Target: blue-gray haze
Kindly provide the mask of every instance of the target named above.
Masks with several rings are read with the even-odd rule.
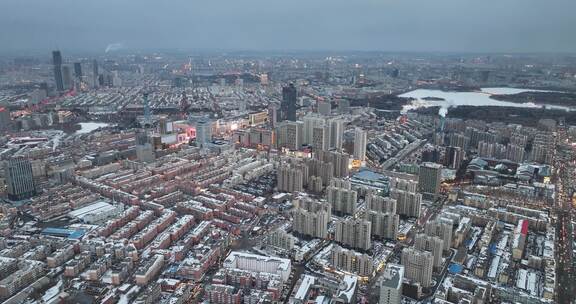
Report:
[[[168,0],[0,0],[0,53],[28,50],[40,51],[54,49],[103,52],[108,47],[110,51],[118,48],[139,49],[216,49],[239,50],[351,50],[481,52],[576,52],[576,1],[570,0]]]

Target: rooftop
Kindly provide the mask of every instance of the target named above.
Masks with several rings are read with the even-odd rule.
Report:
[[[384,272],[383,277],[382,286],[385,287],[396,289],[400,288],[402,284],[402,280],[404,276],[404,268],[402,265],[392,264],[388,264]]]

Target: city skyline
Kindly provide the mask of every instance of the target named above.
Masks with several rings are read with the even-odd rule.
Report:
[[[0,301],[4,304],[120,303],[125,304],[367,304],[448,304],[477,303],[575,304],[576,295],[576,77],[575,2],[530,0],[317,0],[311,1],[229,0],[197,1],[107,0],[85,2],[74,0],[0,0]]]

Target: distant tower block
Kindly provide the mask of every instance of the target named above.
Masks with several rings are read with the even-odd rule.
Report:
[[[183,113],[187,112],[190,106],[186,93],[187,92],[182,92],[182,97],[180,103],[180,111]]]
[[[149,94],[150,93],[147,92],[143,93],[144,113],[144,118],[143,125],[146,127],[150,127],[152,124],[151,112],[150,107],[149,100],[148,98]]]

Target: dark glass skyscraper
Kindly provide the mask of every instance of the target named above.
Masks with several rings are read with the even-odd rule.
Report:
[[[64,91],[64,87],[62,73],[62,57],[60,51],[52,51],[54,74],[55,79],[56,87],[58,91]]]
[[[94,59],[93,62],[93,77],[94,81],[93,86],[96,87],[98,86],[99,82],[99,70],[98,63],[96,59]]]
[[[82,74],[82,70],[81,63],[79,62],[75,62],[74,64],[74,68],[75,76],[77,79],[81,79],[83,75]]]
[[[282,94],[283,98],[281,104],[281,120],[285,120],[296,121],[296,104],[297,94],[296,87],[292,83],[287,86],[283,87]]]
[[[74,85],[74,81],[71,67],[67,65],[63,65],[61,69],[62,73],[62,77],[64,90],[68,90],[72,89]]]
[[[28,159],[18,157],[9,160],[5,162],[4,170],[8,196],[11,200],[20,200],[32,197],[36,194],[36,189],[33,177],[32,166]]]

